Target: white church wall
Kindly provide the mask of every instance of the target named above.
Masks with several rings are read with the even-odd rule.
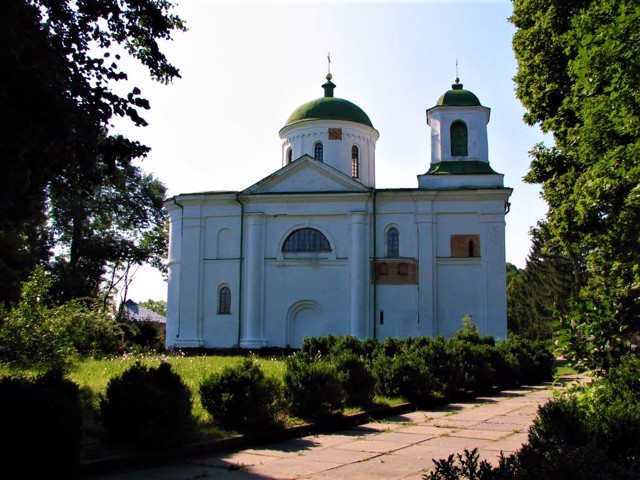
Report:
[[[209,259],[224,259],[239,258],[240,254],[240,219],[238,215],[230,216],[208,217],[205,220],[205,229],[204,258]]]
[[[483,266],[480,258],[457,258],[453,259],[439,258],[437,262],[437,328],[436,335],[444,335],[449,337],[456,333],[462,326],[462,318],[467,315],[471,315],[474,322],[480,329],[482,335],[487,333],[480,327],[485,324],[485,311],[486,287]]]
[[[332,333],[338,335],[349,333],[349,275],[348,262],[344,260],[313,259],[268,260],[265,272],[265,308],[266,314],[265,335],[271,345],[300,347],[303,336],[314,336]]]
[[[389,337],[405,338],[410,337],[415,337],[419,335],[418,316],[418,298],[419,290],[418,285],[377,285],[376,290],[376,337],[382,339]]]
[[[480,227],[477,214],[459,213],[439,213],[437,216],[437,229],[436,233],[437,237],[436,252],[436,257],[451,257],[450,239],[452,235],[480,235]],[[481,248],[483,243],[481,235],[480,240]]]
[[[202,335],[204,342],[204,347],[209,348],[223,347],[228,348],[238,345],[239,301],[240,297],[239,284],[239,260],[233,260],[205,260],[204,267],[201,296],[202,308]],[[231,290],[231,312],[227,314],[218,312],[219,291],[224,285]]]
[[[351,147],[354,145],[358,146],[360,153],[360,173],[358,181],[368,186],[375,186],[375,144],[379,135],[376,130],[365,125],[344,121],[334,120],[330,121],[317,121],[300,124],[295,124],[284,129],[281,133],[283,140],[283,167],[287,164],[287,149],[292,148],[292,157],[294,161],[304,155],[315,157],[314,146],[320,141],[323,145],[323,161],[351,178]],[[330,140],[328,132],[330,128],[341,132],[339,138],[334,135]]]
[[[489,109],[485,107],[453,107],[449,106],[428,111],[429,123],[431,127],[431,162],[436,163],[443,161],[455,160],[470,161],[477,160],[488,162],[488,142],[486,125],[489,119]],[[467,127],[468,137],[468,156],[451,156],[450,126],[456,121],[463,121]]]

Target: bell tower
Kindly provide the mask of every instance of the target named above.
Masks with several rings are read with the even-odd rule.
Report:
[[[439,98],[436,105],[426,111],[427,123],[431,128],[431,162],[429,170],[423,175],[418,175],[419,189],[503,187],[503,177],[492,169],[489,162],[487,128],[490,115],[490,108],[482,106],[477,96],[464,88],[457,77],[452,87]]]

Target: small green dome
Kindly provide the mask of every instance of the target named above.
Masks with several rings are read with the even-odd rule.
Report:
[[[463,85],[457,82],[452,85],[452,89],[444,93],[437,101],[437,106],[481,106],[480,102],[476,95],[470,91],[463,89]]]
[[[322,97],[306,103],[297,108],[289,117],[286,122],[285,127],[300,122],[314,120],[340,120],[353,122],[363,124],[373,128],[372,123],[367,114],[359,107],[353,103],[344,99],[332,97]]]

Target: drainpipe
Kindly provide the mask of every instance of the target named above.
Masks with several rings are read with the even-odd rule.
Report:
[[[180,225],[181,229],[180,236],[181,240],[183,237],[184,221],[183,222],[184,210],[184,206],[177,201],[175,195],[172,199],[174,204],[181,208],[181,216],[180,221],[181,219]],[[181,321],[181,296],[179,293],[177,300],[178,304],[177,306],[178,318],[178,323],[176,339],[180,337]],[[182,252],[180,252],[181,264],[182,262]],[[182,245],[182,239],[180,244]]]
[[[376,200],[377,191],[374,187],[373,192],[373,217],[372,221],[373,227],[373,253],[372,257],[373,263],[371,270],[371,272],[373,283],[373,339],[377,340],[377,270],[376,266],[377,254],[377,226],[376,217],[377,219]]]
[[[243,282],[243,261],[244,253],[243,249],[244,245],[244,205],[240,199],[240,194],[236,194],[236,200],[240,205],[241,209],[240,222],[241,220],[240,229],[240,247],[239,270],[239,277],[238,300],[239,301],[238,308],[238,323],[237,344],[237,348],[240,349],[240,344],[242,332],[242,294],[243,290],[242,286]]]

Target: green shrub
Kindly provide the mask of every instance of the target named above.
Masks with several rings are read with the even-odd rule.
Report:
[[[419,406],[426,406],[438,396],[439,388],[439,382],[430,370],[425,358],[421,355],[419,349],[407,352],[399,352],[394,357],[390,358],[380,354],[374,362],[374,373],[379,391],[383,395],[391,397],[400,396]]]
[[[341,413],[344,405],[346,396],[336,366],[326,360],[317,357],[309,359],[299,353],[286,358],[286,370],[284,379],[287,396],[290,400],[291,413],[301,418],[318,419]]]
[[[487,393],[493,388],[495,380],[495,370],[492,365],[492,351],[496,348],[486,343],[474,343],[468,340],[462,340],[458,338],[454,338],[449,343],[450,358],[455,365],[451,367],[456,374],[451,377],[461,379],[462,391],[469,391],[480,394]]]
[[[380,342],[375,355],[376,359],[380,356],[391,358],[400,352],[406,350],[412,339],[400,339],[393,337],[387,337],[381,343]]]
[[[265,427],[274,424],[278,415],[282,413],[283,407],[282,387],[276,380],[265,377],[264,373],[253,359],[247,357],[238,365],[224,368],[222,372],[212,374],[201,383],[199,389],[201,401],[204,407],[213,418],[214,422],[221,427],[237,430],[245,430],[250,428]]]
[[[82,434],[81,406],[78,385],[68,380],[64,379],[60,370],[54,370],[34,379],[15,377],[6,377],[0,380],[0,423],[2,427],[0,438],[0,462],[4,471],[19,473],[19,478],[71,477],[78,463]]]
[[[463,372],[460,371],[460,366],[455,357],[455,353],[451,346],[451,340],[447,340],[442,336],[433,338],[427,337],[416,338],[411,347],[417,350],[419,355],[423,357],[437,383],[436,390],[442,395],[449,395],[464,390],[465,381]]]
[[[368,350],[363,341],[358,340],[355,336],[350,335],[338,336],[330,349],[330,354],[334,355],[349,354],[354,354],[358,356],[365,357],[368,355]]]
[[[335,366],[338,372],[340,381],[345,393],[345,402],[347,406],[365,406],[371,403],[375,394],[375,379],[367,362],[364,357],[344,350],[341,354],[333,354],[328,358]]]
[[[466,480],[470,479],[475,480],[503,480],[520,478],[516,476],[516,466],[513,455],[506,457],[501,453],[498,467],[493,468],[488,461],[484,460],[480,461],[477,447],[472,450],[465,449],[463,454],[450,455],[447,459],[434,460],[435,465],[435,469],[431,472],[423,477],[426,480]]]
[[[187,440],[193,426],[191,392],[178,375],[172,371],[170,364],[162,362],[157,368],[144,366],[139,361],[118,376],[109,380],[105,394],[100,400],[100,413],[109,441],[120,444],[127,444],[143,447],[166,447],[178,444]]]
[[[109,353],[114,351],[122,336],[122,332],[104,309],[94,306],[87,300],[74,300],[59,306],[48,306],[44,300],[49,289],[51,282],[42,269],[36,269],[30,280],[24,284],[20,300],[14,308],[8,311],[0,310],[0,360],[21,367],[41,367],[50,368],[66,366],[79,355],[96,352]]]
[[[323,357],[328,355],[337,340],[336,336],[329,334],[329,335],[317,337],[304,337],[302,345],[300,350],[300,354],[305,356],[308,358],[313,358],[317,356]]]
[[[514,336],[510,336],[507,340],[499,343],[497,347],[503,358],[502,362],[497,369],[504,369],[499,371],[499,383],[502,384],[507,380],[505,376],[511,374],[517,385],[529,385],[551,380],[553,376],[555,368],[555,359],[548,346],[547,342],[525,339]]]

